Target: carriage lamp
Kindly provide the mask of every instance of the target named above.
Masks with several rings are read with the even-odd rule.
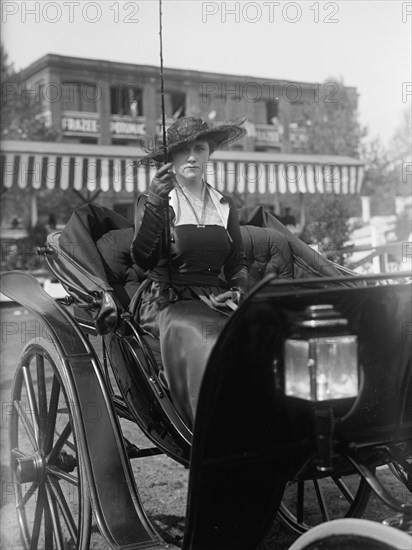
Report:
[[[358,395],[359,383],[357,351],[357,336],[349,334],[347,320],[340,315],[332,305],[316,305],[305,308],[304,317],[295,323],[289,337],[285,342],[284,359],[285,391],[286,395],[314,402],[354,397]]]

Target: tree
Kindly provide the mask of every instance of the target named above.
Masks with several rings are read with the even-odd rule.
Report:
[[[397,196],[406,197],[411,197],[412,193],[412,176],[411,172],[412,166],[412,144],[411,111],[407,107],[402,114],[401,122],[394,134],[389,146],[389,152],[395,191]],[[400,240],[408,239],[412,233],[412,211],[411,206],[406,207],[406,203],[402,211],[397,212],[396,229],[397,238]]]
[[[410,169],[412,161],[412,137],[411,110],[406,107],[402,113],[400,123],[395,132],[389,145],[389,157],[392,163],[391,168],[396,175],[396,195],[411,196],[411,188],[412,178]]]
[[[345,87],[343,81],[330,77],[319,89],[319,96],[315,100],[305,105],[303,112],[306,119],[307,134],[306,153],[344,155],[359,158],[361,141],[366,134],[366,129],[359,124],[357,110],[357,98],[354,89]]]
[[[8,56],[2,44],[0,47],[1,57],[1,81],[2,85],[1,114],[0,126],[2,139],[15,140],[52,141],[56,141],[57,137],[56,131],[47,125],[47,121],[43,115],[41,102],[34,99],[25,93],[25,88],[21,73],[15,71],[13,64],[8,62]]]
[[[374,215],[386,215],[395,213],[395,196],[411,196],[411,176],[407,174],[407,169],[411,162],[411,116],[408,108],[402,114],[401,122],[393,136],[388,147],[384,146],[378,138],[369,141],[365,141],[362,145],[362,157],[365,161],[364,193],[371,196],[371,210]]]
[[[352,229],[349,220],[349,214],[347,205],[335,195],[331,194],[326,194],[318,197],[307,213],[308,221],[300,237],[305,243],[318,245],[319,252],[328,259],[340,264],[344,265],[351,252],[351,247],[349,246],[350,234]]]
[[[378,137],[371,140],[365,141],[362,145],[362,157],[365,162],[365,169],[363,190],[363,194],[371,196],[371,211],[373,215],[387,215],[395,213],[395,188],[396,186],[395,175],[392,169],[392,165],[388,151]]]
[[[345,87],[343,82],[330,77],[319,89],[319,97],[314,101],[306,103],[303,109],[303,115],[306,120],[307,136],[304,152],[308,153],[328,155],[348,156],[359,158],[361,154],[361,140],[366,134],[366,129],[361,126],[358,120],[357,107],[357,97],[354,89]],[[327,194],[305,198],[306,214],[307,223],[300,236],[306,243],[318,245],[320,252],[330,259],[343,265],[351,250],[347,246],[350,238],[351,228],[349,218],[355,211],[354,199],[343,195]]]
[[[56,131],[48,126],[45,118],[42,113],[42,103],[24,92],[25,88],[21,73],[15,71],[13,64],[9,62],[7,53],[1,44],[0,48],[1,60],[1,76],[2,90],[0,127],[2,139],[13,140],[56,141],[58,135]],[[56,190],[39,190],[35,192],[38,199],[39,221],[46,225],[49,214],[53,212],[60,223],[66,222],[74,208],[81,204],[81,199],[70,190],[66,191]],[[30,219],[29,195],[33,190],[25,188],[13,188],[7,189],[1,188],[2,200],[2,219],[16,217],[26,220]]]

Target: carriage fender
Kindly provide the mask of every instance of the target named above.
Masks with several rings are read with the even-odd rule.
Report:
[[[34,277],[26,273],[15,271],[1,274],[1,291],[12,300],[29,310],[42,324],[45,328],[42,332],[42,336],[53,343],[61,359],[61,363],[56,366],[68,399],[72,406],[73,423],[80,455],[83,461],[88,481],[87,489],[100,531],[114,549],[137,548],[144,544],[146,548],[158,549],[162,548],[161,542],[143,511],[125,448],[120,428],[99,362],[92,346],[65,308],[48,295]]]

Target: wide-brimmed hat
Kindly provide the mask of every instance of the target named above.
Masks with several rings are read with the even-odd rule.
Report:
[[[246,135],[246,130],[237,124],[225,124],[211,126],[200,118],[192,117],[182,117],[175,121],[167,130],[166,151],[167,156],[176,151],[186,144],[199,139],[207,140],[211,146],[211,151],[222,148]],[[139,161],[143,164],[160,164],[164,162],[164,148],[159,146],[154,148],[146,147],[148,154]]]

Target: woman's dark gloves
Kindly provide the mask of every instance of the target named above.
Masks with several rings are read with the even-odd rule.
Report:
[[[161,206],[165,204],[168,199],[168,196],[171,190],[175,187],[176,181],[175,173],[170,168],[174,165],[171,163],[167,163],[160,168],[157,172],[150,185],[147,199],[149,203],[155,206]]]
[[[147,199],[140,197],[144,200],[139,200],[135,214],[135,225],[134,236],[131,248],[131,255],[133,260],[141,269],[146,270],[153,269],[157,264],[160,258],[161,240],[165,224],[165,210],[169,203],[168,198],[170,191],[174,188],[176,181],[174,172],[171,171],[172,163],[168,163],[160,168],[151,182]]]
[[[231,291],[235,291],[237,293],[238,297],[237,303],[239,303],[248,290],[248,272],[246,267],[242,266],[236,273],[236,274],[232,276],[229,282],[229,287]]]
[[[233,287],[229,290],[232,292],[233,296],[232,300],[237,304],[239,305],[240,302],[245,294],[243,290],[237,287]]]

